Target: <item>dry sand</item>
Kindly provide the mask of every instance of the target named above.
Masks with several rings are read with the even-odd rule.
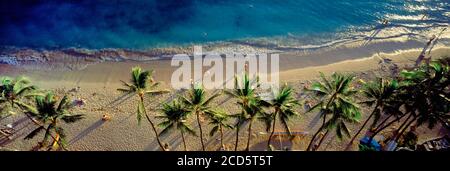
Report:
[[[155,140],[154,135],[148,123],[144,120],[141,125],[137,124],[135,112],[137,99],[132,97],[119,104],[110,104],[122,95],[115,90],[120,86],[119,80],[128,80],[131,67],[138,65],[146,69],[152,68],[156,71],[155,79],[167,82],[175,68],[170,66],[170,60],[158,60],[146,62],[105,62],[89,66],[82,70],[70,71],[48,71],[18,68],[7,65],[0,65],[0,74],[10,76],[25,75],[31,78],[33,82],[41,88],[55,90],[59,95],[79,86],[80,91],[68,93],[72,98],[82,98],[87,101],[87,105],[76,109],[74,113],[85,114],[86,118],[80,122],[65,126],[69,143],[68,150],[125,150],[129,151],[144,150],[158,150],[159,148]],[[420,48],[404,51],[364,55],[358,57],[340,58],[341,53],[333,55],[332,51],[314,58],[307,58],[315,54],[284,53],[280,55],[280,77],[281,81],[289,82],[295,89],[299,100],[303,101],[301,91],[308,81],[317,78],[319,70],[327,75],[333,72],[349,72],[354,73],[361,78],[371,78],[384,72],[380,70],[380,57],[389,58],[400,67],[411,65],[420,53]],[[0,120],[1,125],[12,123],[17,132],[14,137],[15,141],[3,141],[4,147],[21,150],[29,150],[40,139],[41,135],[32,140],[23,140],[23,137],[35,126],[29,123],[21,114]],[[314,124],[317,118],[315,113],[304,114],[303,108],[298,108],[300,116],[293,119],[290,123],[293,131],[304,131],[313,134],[318,128],[319,124]],[[268,135],[266,134],[264,125],[257,121],[253,125],[252,144],[253,150],[264,150]],[[343,150],[348,142],[348,138],[341,141],[336,140],[334,134],[330,134],[320,150]],[[149,98],[145,101],[151,116],[159,115],[154,109],[162,102],[173,97],[173,93]],[[170,135],[162,137],[162,141],[170,144],[172,150],[183,150],[180,133],[174,130]],[[220,142],[217,135],[209,138],[208,134],[211,127],[204,122],[204,135],[208,150],[218,150]],[[239,112],[234,100],[223,96],[213,104],[226,109],[231,113]],[[434,130],[418,129],[425,134],[419,137],[421,141],[443,134],[439,127]],[[198,137],[187,136],[188,150],[200,150],[201,146]],[[307,136],[296,141],[293,147],[294,150],[304,150],[311,136]],[[442,47],[436,47],[431,54],[434,57],[450,55],[450,48]],[[226,131],[224,139],[228,147],[233,148],[235,131]],[[240,149],[244,149],[247,138],[247,127],[242,127],[240,135]],[[112,120],[105,122],[101,120],[101,115],[108,114],[112,116]],[[356,124],[349,128],[355,130],[360,126]],[[364,113],[368,113],[369,109],[363,109]],[[195,124],[191,125],[197,130]],[[168,87],[167,83],[162,87]],[[358,150],[354,146],[352,150]],[[190,122],[195,123],[192,119]]]

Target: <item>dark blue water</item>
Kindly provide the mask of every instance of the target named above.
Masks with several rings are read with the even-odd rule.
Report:
[[[382,19],[388,16],[416,16],[425,14],[438,21],[449,22],[449,0],[424,0],[420,1],[396,0],[250,0],[105,0],[29,0],[27,1],[0,1],[0,45],[7,45],[25,47],[50,48],[80,47],[87,48],[134,48],[132,49],[159,47],[198,43],[246,39],[252,38],[286,36],[313,37],[341,32],[356,31],[373,27]],[[397,21],[404,24],[416,22],[416,20],[411,20],[407,18]]]

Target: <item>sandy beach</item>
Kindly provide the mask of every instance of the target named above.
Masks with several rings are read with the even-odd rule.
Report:
[[[162,88],[170,88],[169,82],[172,73],[176,68],[170,66],[170,60],[132,61],[108,61],[91,63],[78,70],[59,70],[45,67],[37,68],[31,64],[24,67],[19,67],[0,63],[0,75],[13,76],[24,75],[30,78],[32,82],[42,89],[52,90],[61,95],[66,92],[73,98],[81,98],[86,100],[86,105],[76,109],[73,113],[80,114],[85,114],[85,119],[74,124],[63,126],[67,129],[68,145],[67,149],[77,151],[123,151],[153,151],[159,149],[150,126],[146,123],[138,125],[136,119],[136,101],[135,97],[120,99],[121,94],[115,90],[120,87],[120,80],[129,80],[129,72],[133,66],[140,66],[145,69],[153,69],[155,73],[154,78],[163,82]],[[368,79],[385,74],[389,74],[389,64],[381,63],[382,59],[391,59],[390,64],[395,64],[400,68],[413,65],[414,61],[420,53],[421,48],[414,48],[406,50],[396,50],[390,47],[397,43],[393,42],[392,44],[376,44],[359,49],[342,47],[320,52],[288,52],[280,54],[280,81],[287,82],[293,86],[300,101],[303,102],[302,89],[312,80],[318,78],[319,71],[329,75],[333,72],[339,72],[354,73],[360,79]],[[0,120],[1,125],[13,123],[14,129],[19,130],[13,137],[13,141],[6,141],[0,142],[7,148],[21,150],[29,150],[40,139],[22,140],[25,135],[35,127],[20,114]],[[293,150],[304,150],[312,133],[318,129],[317,118],[315,113],[304,114],[303,108],[297,108],[301,115],[291,121],[290,125],[294,131],[302,131],[310,135],[296,140],[292,147]],[[256,121],[253,125],[252,144],[252,150],[264,150],[268,136],[262,123]],[[156,110],[162,102],[173,99],[175,91],[174,89],[171,93],[149,98],[145,103],[152,116],[160,115]],[[344,150],[349,140],[337,141],[331,133],[320,150]],[[233,99],[223,96],[213,103],[231,113],[237,113],[239,110]],[[169,144],[172,150],[183,150],[181,143],[181,138],[178,132],[173,132],[166,136],[162,137],[162,141]],[[421,134],[419,142],[447,133],[438,127],[434,130],[420,129]],[[430,55],[434,58],[450,56],[450,48],[440,44],[434,48]],[[218,150],[220,143],[218,136],[210,137],[205,134],[207,150]],[[187,136],[188,150],[200,150],[201,146],[198,137]],[[224,141],[229,148],[233,147],[235,131],[226,131]],[[243,126],[240,141],[240,149],[244,149],[247,138],[247,129]],[[111,115],[112,121],[102,121],[101,116],[105,114]],[[424,45],[416,42],[409,42],[415,47],[420,47]],[[351,126],[350,130],[355,130],[361,126],[357,124]],[[210,126],[204,121],[204,130],[209,130]],[[370,109],[364,108],[362,112],[367,113]],[[351,150],[357,150],[356,146]],[[188,122],[195,123],[194,120]]]

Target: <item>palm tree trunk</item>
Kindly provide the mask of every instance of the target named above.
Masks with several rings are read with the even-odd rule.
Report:
[[[161,141],[160,140],[159,134],[158,133],[154,124],[151,120],[149,116],[147,114],[145,106],[143,105],[144,103],[144,101],[143,96],[140,96],[140,99],[143,106],[144,106],[143,111],[144,109],[144,113],[146,117],[146,118],[151,125],[152,128],[156,136],[157,141],[160,147],[163,151],[167,151],[166,150],[163,145]]]
[[[403,115],[399,117],[394,120],[393,120],[387,124],[375,131],[370,137],[368,142],[370,143],[377,134],[381,132],[381,131],[385,129],[391,125],[395,122],[399,120],[405,116],[407,114]]]
[[[268,149],[270,149],[271,140],[274,134],[275,129],[276,125],[276,115],[278,114],[278,110],[276,110],[274,115],[273,120],[272,130],[270,135],[269,138],[267,145]]]
[[[306,150],[306,151],[310,151],[312,144],[314,143],[317,136],[322,130],[324,128],[326,120],[326,113],[324,116],[323,122],[321,126],[318,130],[313,136]]]
[[[402,135],[407,129],[408,128],[409,128],[412,123],[414,123],[415,120],[416,122],[416,117],[412,117],[414,118],[412,120],[407,123],[409,124],[406,124],[406,125],[397,135],[395,139],[395,141],[398,141]]]
[[[225,149],[223,141],[223,129],[222,125],[219,125],[220,135],[221,139],[220,137],[221,141],[220,140],[221,143],[221,148]]]
[[[235,151],[237,151],[239,139],[239,133],[240,125],[241,121],[239,120],[241,120],[239,117],[236,129],[236,133],[235,146]]]
[[[187,148],[185,140],[184,132],[180,130],[182,137],[182,139],[185,151],[187,151]]]
[[[31,116],[27,113],[25,112],[24,112],[26,117],[32,121],[35,125],[40,126],[44,126],[43,124],[37,121]],[[56,138],[52,135],[50,133],[50,137],[54,140],[56,140]],[[63,149],[67,151],[69,151],[64,147]],[[58,141],[59,145],[63,146],[62,145],[60,142],[59,143]],[[24,110],[23,108],[22,110]]]
[[[323,124],[313,136],[311,140],[310,141],[310,142],[306,150],[306,151],[310,151],[312,144],[316,141],[314,141],[319,133],[322,131],[323,126],[324,127]]]
[[[376,105],[370,116],[366,120],[359,130],[358,131],[352,138],[350,142],[348,144],[346,148],[346,149],[350,148],[350,147],[353,143],[353,142],[360,133],[363,130],[367,123],[368,123],[375,113],[375,112],[378,107],[378,105]]]
[[[159,135],[153,122],[152,122],[147,114],[145,114],[147,119],[151,125],[152,128],[156,136],[157,141],[160,147],[163,151],[167,151],[166,150],[163,145],[159,137]],[[144,110],[145,112],[145,109]]]
[[[319,144],[312,150],[315,151],[318,149],[319,149],[319,148],[324,140],[326,139],[324,138],[328,135],[329,131],[328,129],[323,136],[322,135],[320,142],[319,140]]]
[[[200,133],[200,139],[202,147],[202,150],[205,151],[205,148],[203,140],[203,133],[201,125],[200,120],[199,112],[196,112],[197,121]]]
[[[374,130],[378,130],[379,129],[383,126],[384,126],[384,124],[394,115],[390,115],[387,117],[377,126],[376,127]]]
[[[409,124],[409,119],[413,116],[412,112],[401,125],[395,132],[396,136],[395,134],[396,137],[401,130],[402,130],[405,125],[407,125],[408,122]]]
[[[324,113],[323,123],[322,124],[318,131],[315,133],[309,144],[307,148],[307,151],[309,151],[316,137],[322,130],[325,125],[326,119],[326,113]],[[330,104],[331,104],[332,101],[334,101],[334,99],[337,95],[337,92],[335,92],[329,100],[326,105],[325,109],[328,109]]]
[[[251,139],[251,134],[252,130],[251,132],[252,124],[253,120],[250,120],[249,126],[248,129],[248,139],[246,149],[246,151],[249,151],[249,147]]]

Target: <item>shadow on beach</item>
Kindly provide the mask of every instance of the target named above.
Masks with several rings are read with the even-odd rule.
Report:
[[[68,144],[71,145],[82,139],[84,137],[91,133],[91,132],[95,130],[101,126],[106,122],[104,121],[100,119],[101,120],[99,120],[87,128],[72,139],[70,140]]]
[[[29,119],[27,118],[29,117],[23,117],[19,119],[12,123],[12,129],[10,129],[11,131],[11,135],[6,136],[2,136],[0,139],[0,146],[5,146],[13,142],[20,137],[21,137],[29,133],[27,130],[30,125],[33,125]],[[24,126],[19,126],[22,125]]]

